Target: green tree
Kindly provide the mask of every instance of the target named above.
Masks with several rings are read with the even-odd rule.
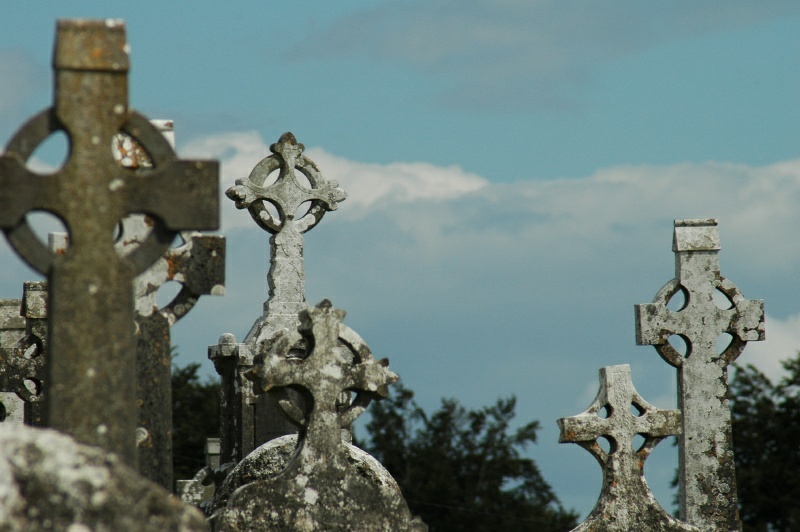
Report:
[[[500,530],[537,530],[546,531],[567,530],[575,526],[577,514],[563,508],[533,460],[522,457],[522,450],[529,444],[535,443],[539,422],[533,421],[512,432],[510,424],[515,414],[516,398],[500,399],[495,405],[469,411],[453,399],[444,399],[439,410],[429,415],[414,402],[412,392],[398,383],[393,389],[390,398],[374,403],[370,408],[371,420],[366,424],[367,438],[362,447],[378,459],[396,479],[413,513],[420,516],[432,532],[443,530],[493,531]]]
[[[782,363],[788,374],[775,385],[752,365],[737,367],[731,383],[732,422],[737,482],[741,517],[745,531],[800,531],[800,352],[796,357]]]
[[[220,383],[215,379],[209,378],[203,380],[197,375],[201,364],[191,363],[184,367],[173,366],[172,375],[173,440],[173,470],[174,480],[191,479],[205,464],[205,446],[206,438],[219,436],[220,415],[219,410]]]

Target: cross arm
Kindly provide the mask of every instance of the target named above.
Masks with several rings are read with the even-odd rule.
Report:
[[[19,223],[29,211],[39,210],[57,213],[61,202],[56,185],[56,176],[50,175],[41,175],[28,170],[22,158],[14,152],[8,152],[0,156],[0,227],[9,228]]]
[[[216,230],[219,226],[218,183],[219,167],[218,161],[188,161],[174,160],[154,170],[135,175],[121,183],[122,187],[128,186],[128,212],[142,212],[158,218],[170,231],[195,230]],[[182,205],[191,205],[191,207],[182,207]],[[154,189],[160,193],[154,194]]]

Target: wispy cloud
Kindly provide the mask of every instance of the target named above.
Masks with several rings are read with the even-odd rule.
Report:
[[[767,337],[764,342],[750,342],[744,353],[736,362],[741,365],[750,364],[755,366],[774,382],[778,382],[786,373],[781,362],[796,356],[800,348],[800,312],[781,319],[767,315],[766,320]]]
[[[342,216],[349,219],[360,219],[368,212],[386,205],[419,201],[429,201],[440,202],[454,199],[487,186],[488,182],[479,176],[468,173],[457,167],[441,167],[422,162],[375,164],[352,161],[331,154],[320,148],[309,148],[304,154],[313,160],[329,180],[337,180],[348,193],[347,206]],[[253,167],[262,159],[270,155],[269,146],[256,132],[234,132],[191,140],[181,148],[182,155],[193,157],[218,158],[222,160],[222,191],[234,184],[236,179],[248,176]],[[236,211],[226,198],[223,202],[223,230],[251,226],[249,219]]]

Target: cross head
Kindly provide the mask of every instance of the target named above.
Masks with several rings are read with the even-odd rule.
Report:
[[[681,517],[694,525],[723,530],[740,528],[737,502],[728,389],[727,368],[742,352],[748,341],[760,341],[765,337],[763,300],[746,300],[735,285],[720,274],[718,252],[720,248],[717,221],[713,219],[675,220],[673,247],[675,254],[675,277],[660,290],[651,304],[635,305],[637,345],[653,345],[663,359],[678,370],[678,402],[684,419],[680,447],[679,490]],[[686,345],[686,353],[682,354],[670,344],[669,338],[674,335],[681,337]],[[683,307],[674,311],[666,306],[679,291],[684,297]],[[724,332],[731,336],[730,344],[720,353],[717,348],[718,339]]]
[[[334,452],[343,457],[338,450],[341,446],[341,428],[349,426],[366,408],[373,398],[382,398],[388,396],[388,385],[397,381],[397,375],[388,369],[388,359],[375,360],[366,344],[352,329],[341,324],[346,312],[333,308],[328,299],[300,313],[300,325],[296,331],[282,330],[272,342],[262,344],[262,351],[256,356],[254,366],[246,376],[254,382],[255,393],[273,392],[290,419],[304,427],[304,440],[309,456],[323,456]],[[279,393],[284,389],[300,385],[311,397],[311,412],[299,412],[295,404]],[[291,355],[292,348],[303,338],[313,348],[306,358]],[[340,398],[344,391],[353,391],[358,395],[347,409],[340,411]]]
[[[13,420],[35,426],[43,426],[45,389],[45,365],[47,345],[46,323],[47,313],[47,287],[45,282],[24,282],[22,300],[2,300],[12,304],[7,307],[14,311],[19,321],[18,338],[0,342],[0,391],[15,395],[7,399],[9,406],[20,410],[22,415],[13,416]]]

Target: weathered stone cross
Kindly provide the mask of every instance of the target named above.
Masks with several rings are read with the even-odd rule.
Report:
[[[298,313],[307,307],[304,290],[305,278],[303,263],[303,234],[314,227],[322,218],[326,211],[338,209],[338,203],[347,197],[336,181],[326,181],[313,162],[302,154],[304,146],[298,143],[292,133],[286,133],[269,149],[275,154],[260,161],[247,179],[240,179],[225,194],[234,200],[238,209],[247,208],[255,221],[261,228],[273,234],[270,240],[271,248],[270,268],[268,273],[269,299],[264,305],[264,313],[245,338],[245,343],[258,343],[272,337],[277,329],[296,327]],[[279,168],[280,172],[275,183],[267,187],[262,186],[270,174]],[[312,188],[306,188],[299,183],[295,168],[307,177]],[[303,203],[310,203],[307,213],[295,220],[296,213]],[[274,205],[278,212],[278,218],[273,217],[264,204],[265,200]]]
[[[134,284],[137,364],[137,403],[139,407],[139,423],[137,428],[138,472],[168,490],[173,490],[173,469],[171,375],[171,350],[170,327],[192,309],[200,296],[208,294],[220,295],[224,294],[225,236],[181,233],[182,246],[171,248],[147,270],[136,277]],[[121,221],[117,244],[119,254],[127,255],[137,249],[147,237],[153,222],[145,215],[134,213]],[[152,161],[135,140],[124,134],[117,134],[113,148],[114,156],[122,166],[146,172],[152,168]],[[181,289],[174,299],[162,308],[157,305],[156,295],[159,289],[169,281],[181,283]],[[153,125],[174,145],[173,120],[152,120]]]
[[[631,380],[630,365],[607,366],[600,369],[600,391],[588,410],[576,416],[559,419],[560,443],[572,442],[584,447],[596,458],[603,471],[603,486],[601,495],[593,511],[576,530],[617,530],[621,531],[640,530],[699,530],[694,527],[678,521],[665,512],[652,495],[644,477],[644,462],[657,444],[666,437],[680,433],[680,412],[676,410],[661,410],[647,403],[636,391]],[[634,449],[634,437],[638,434],[645,438],[640,448]],[[606,452],[596,441],[602,437],[607,439],[610,449]]]
[[[35,116],[13,136],[0,160],[0,224],[12,246],[33,268],[48,276],[50,290],[47,425],[70,433],[79,440],[119,454],[128,465],[136,465],[135,347],[133,337],[133,279],[165,253],[177,232],[192,229],[215,229],[218,225],[217,162],[179,161],[167,141],[144,117],[128,109],[127,90],[128,50],[122,21],[75,21],[63,20],[58,23],[54,62],[56,87],[54,107]],[[62,169],[51,175],[40,175],[28,170],[24,164],[41,141],[58,129],[68,133],[71,154]],[[25,218],[27,213],[39,210],[57,215],[69,230],[70,248],[64,256],[54,256],[34,235]],[[133,212],[148,213],[155,225],[139,248],[124,258],[115,251],[113,233],[121,218]],[[136,139],[153,161],[153,170],[139,174],[116,164],[110,148],[115,135],[121,131]]]
[[[218,345],[209,347],[209,355],[222,379],[222,395],[223,419],[221,451],[222,462],[238,461],[262,443],[296,430],[266,397],[257,398],[251,391],[251,384],[243,375],[253,366],[253,357],[259,343],[272,340],[283,329],[294,330],[298,322],[298,313],[307,308],[304,291],[305,277],[303,262],[303,234],[313,228],[329,210],[336,210],[347,194],[333,181],[327,181],[313,162],[302,154],[304,148],[291,133],[285,133],[269,148],[273,154],[265,158],[255,166],[248,178],[236,180],[236,185],[227,190],[226,195],[235,201],[237,209],[247,208],[256,223],[271,234],[270,268],[268,274],[269,298],[264,304],[262,316],[258,318],[240,345],[232,334],[223,334]],[[307,178],[311,188],[307,188],[298,181],[297,170]],[[269,186],[264,186],[269,176],[279,169],[277,180]],[[265,202],[275,206],[277,217],[270,213]],[[298,215],[298,209],[307,202],[308,210]]]
[[[683,426],[680,449],[679,486],[681,518],[694,525],[715,530],[734,530],[742,528],[739,520],[728,392],[727,367],[740,355],[748,341],[759,341],[765,338],[763,300],[746,300],[736,286],[721,275],[718,261],[719,237],[716,219],[676,220],[673,245],[676,277],[659,291],[652,304],[636,305],[636,342],[640,345],[653,345],[664,360],[678,369],[678,399],[683,418]],[[683,292],[686,305],[674,313],[666,305],[677,292]],[[686,343],[686,354],[682,355],[668,342],[671,335],[679,335]],[[730,334],[733,340],[721,354],[717,350],[717,340],[722,333]],[[713,299],[716,291],[730,303],[729,308],[719,308]]]
[[[297,450],[291,462],[281,474],[269,480],[254,482],[238,489],[228,504],[228,511],[216,516],[215,526],[227,530],[244,526],[256,529],[315,529],[413,530],[426,529],[419,520],[413,519],[404,501],[397,491],[381,484],[372,484],[349,463],[340,428],[351,421],[364,410],[358,407],[344,414],[338,411],[337,403],[342,391],[351,390],[373,397],[386,397],[389,385],[398,377],[387,368],[388,360],[375,361],[367,345],[350,329],[342,324],[345,312],[334,308],[326,299],[316,307],[301,311],[299,329],[280,333],[267,351],[259,354],[249,375],[259,393],[281,388],[299,386],[314,398],[305,416]],[[302,335],[313,348],[305,360],[289,356]],[[348,360],[340,353],[340,339],[356,355],[355,360]]]

